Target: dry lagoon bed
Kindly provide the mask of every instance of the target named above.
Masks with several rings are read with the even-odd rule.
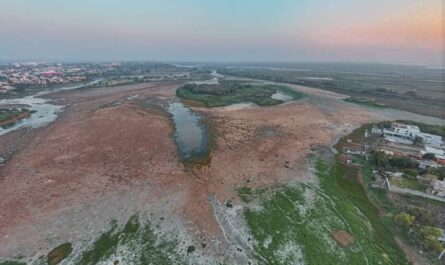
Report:
[[[210,125],[213,134],[212,151],[206,165],[187,167],[180,161],[173,137],[174,129],[170,117],[160,106],[175,99],[175,89],[181,84],[173,83],[154,83],[108,88],[65,91],[48,95],[54,102],[66,106],[56,121],[45,127],[32,130],[14,131],[0,137],[0,153],[8,159],[1,169],[0,188],[0,257],[10,258],[27,257],[21,260],[37,264],[53,248],[66,242],[72,242],[74,253],[65,262],[73,265],[87,245],[109,230],[112,220],[124,225],[135,213],[149,220],[155,234],[176,242],[178,253],[193,264],[209,264],[227,261],[237,264],[247,264],[248,260],[261,259],[255,252],[251,237],[242,216],[243,202],[238,195],[239,189],[246,186],[253,188],[265,188],[284,183],[304,182],[313,183],[317,181],[310,169],[309,157],[329,146],[340,136],[363,124],[384,119],[384,115],[340,101],[344,96],[315,89],[296,87],[308,95],[306,99],[292,103],[268,107],[243,106],[234,108],[191,108],[203,116]],[[110,260],[125,260],[125,249],[117,249]]]

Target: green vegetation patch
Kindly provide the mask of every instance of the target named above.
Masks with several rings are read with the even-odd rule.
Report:
[[[242,188],[238,188],[237,191],[239,198],[243,201],[247,203],[251,201],[255,198],[254,190],[252,188],[248,187],[240,187]]]
[[[193,253],[196,249],[196,247],[192,245],[190,245],[189,247],[188,245],[187,252],[188,254]]]
[[[71,243],[65,243],[63,244],[58,246],[48,253],[47,258],[48,265],[54,265],[58,264],[72,253],[73,249]]]
[[[299,184],[293,187],[287,186],[259,192],[261,204],[261,210],[246,209],[244,215],[251,232],[256,241],[255,248],[258,257],[267,264],[407,264],[404,254],[397,246],[391,233],[379,218],[377,210],[368,199],[363,188],[355,179],[349,178],[349,172],[339,164],[335,164],[330,168],[318,161],[316,168],[320,183],[319,187],[308,184]],[[333,239],[331,235],[332,231],[344,231],[352,235],[354,242],[347,246],[342,246]]]
[[[188,84],[180,88],[176,92],[177,96],[183,99],[198,101],[209,107],[216,107],[227,106],[233,104],[251,102],[261,106],[267,106],[280,104],[286,101],[272,98],[275,93],[279,92],[281,93],[290,100],[297,100],[303,98],[304,94],[291,89],[289,87],[277,85],[269,85],[247,84],[238,82],[226,81],[219,84]]]
[[[422,183],[415,179],[411,179],[403,177],[401,178],[392,178],[391,183],[391,184],[399,187],[404,188],[421,191],[425,191],[426,187],[426,185],[422,184]]]
[[[150,222],[142,222],[136,214],[122,227],[118,226],[116,222],[112,222],[110,230],[104,233],[88,248],[82,254],[80,260],[72,263],[79,265],[92,265],[102,261],[117,261],[122,264],[132,264],[139,265],[154,264],[158,265],[185,264],[180,258],[178,253],[176,241],[164,239],[156,235],[154,231],[151,229]]]
[[[27,264],[23,262],[13,261],[2,261],[1,263],[0,261],[0,265],[25,265]]]
[[[28,116],[32,113],[35,112],[25,108],[14,108],[10,109],[0,109],[0,127],[4,128],[9,126],[19,120]]]
[[[382,103],[378,102],[374,99],[362,97],[352,97],[344,99],[344,101],[358,104],[373,107],[382,108],[386,107],[386,105]]]

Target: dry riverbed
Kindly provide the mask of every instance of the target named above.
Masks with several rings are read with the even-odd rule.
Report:
[[[383,115],[341,101],[342,95],[303,88],[309,97],[300,101],[268,107],[213,108],[191,107],[193,111],[204,117],[212,132],[212,150],[206,163],[190,167],[184,166],[178,155],[171,118],[164,108],[165,104],[175,100],[175,90],[181,84],[173,83],[159,83],[107,88],[66,91],[45,96],[65,108],[54,123],[38,129],[14,131],[0,137],[0,155],[9,158],[1,170],[0,189],[0,257],[11,258],[24,257],[21,261],[34,263],[43,258],[52,249],[67,242],[72,243],[73,253],[66,259],[72,264],[93,264],[86,254],[101,234],[107,233],[113,220],[131,230],[127,222],[136,215],[150,223],[143,235],[170,241],[174,249],[164,252],[177,254],[178,258],[172,254],[168,259],[196,264],[210,264],[224,262],[242,264],[246,261],[260,260],[243,218],[243,202],[238,193],[241,188],[261,189],[285,183],[316,183],[317,179],[308,167],[308,157],[318,154],[336,139],[362,124],[384,119]],[[128,262],[130,255],[121,246],[103,260]],[[116,241],[118,245],[126,241],[120,236]],[[142,239],[141,234],[126,232]],[[120,233],[117,227],[111,235]]]

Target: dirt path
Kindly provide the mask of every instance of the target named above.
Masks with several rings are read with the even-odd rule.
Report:
[[[445,202],[445,198],[442,198],[434,195],[419,191],[403,188],[402,188],[395,186],[392,185],[390,191],[392,192],[409,195],[416,196],[428,199],[443,202]]]

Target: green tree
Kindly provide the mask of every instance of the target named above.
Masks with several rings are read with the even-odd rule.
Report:
[[[417,168],[417,162],[414,160],[410,158],[406,157],[393,157],[389,159],[389,164],[393,167],[399,168],[400,169],[413,168]]]
[[[389,160],[387,155],[383,152],[376,151],[372,151],[371,153],[372,159],[377,168],[377,170],[380,176],[385,177],[389,177],[389,175],[387,173],[387,172],[389,168]]]
[[[434,160],[436,160],[436,156],[432,153],[426,153],[423,155],[423,159],[430,160],[436,161]]]
[[[413,142],[415,145],[422,145],[423,143],[423,138],[416,135]]]
[[[443,180],[445,179],[445,167],[440,167],[434,170],[436,171],[434,172],[438,177],[438,179]]]

